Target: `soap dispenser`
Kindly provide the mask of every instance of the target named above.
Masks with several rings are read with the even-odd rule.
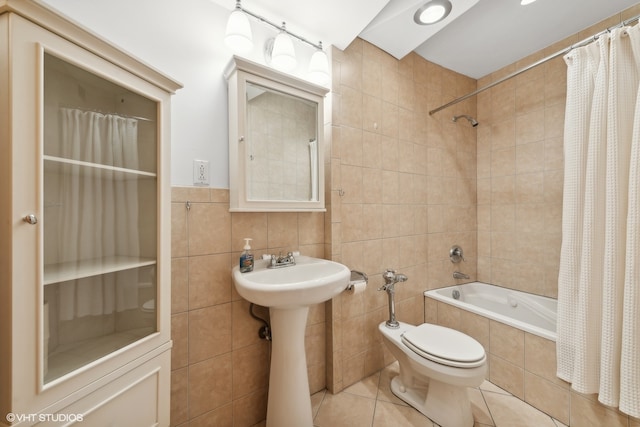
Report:
[[[250,242],[253,239],[249,238],[244,238],[245,242],[244,249],[240,257],[239,264],[240,272],[244,273],[252,271],[254,266],[254,257],[251,251]]]

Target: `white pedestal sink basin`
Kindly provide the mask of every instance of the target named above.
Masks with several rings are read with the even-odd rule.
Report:
[[[272,336],[272,350],[266,427],[309,427],[313,426],[304,341],[306,323],[309,306],[329,300],[344,290],[350,281],[350,271],[346,266],[332,261],[302,256],[297,256],[296,265],[272,269],[267,268],[267,261],[256,260],[253,272],[241,273],[236,265],[233,269],[232,274],[237,291],[245,299],[256,304],[269,307]]]

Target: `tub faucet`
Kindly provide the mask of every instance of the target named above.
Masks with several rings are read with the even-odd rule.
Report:
[[[454,279],[469,279],[471,278],[467,275],[463,273],[458,271],[454,271],[453,276]]]
[[[408,279],[406,275],[402,274],[396,273],[396,271],[391,269],[387,269],[383,275],[383,279],[385,280],[385,284],[377,290],[379,291],[382,290],[386,291],[388,295],[389,307],[389,319],[384,323],[387,327],[392,329],[399,328],[399,323],[395,317],[395,307],[394,300],[395,288],[395,284],[399,282],[403,282]]]

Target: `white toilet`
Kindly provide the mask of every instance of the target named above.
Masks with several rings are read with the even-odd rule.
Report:
[[[416,326],[401,322],[395,322],[400,326],[395,328],[388,327],[386,321],[378,325],[384,342],[399,363],[400,375],[394,378],[391,383],[392,393],[443,427],[472,427],[474,423],[467,387],[477,387],[483,382],[486,372],[486,356],[483,346],[473,338],[461,332],[449,328],[427,323]]]

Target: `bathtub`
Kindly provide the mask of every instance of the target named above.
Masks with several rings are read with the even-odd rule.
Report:
[[[457,307],[508,325],[552,341],[556,341],[557,300],[497,286],[478,282],[474,282],[426,291],[425,296]]]

